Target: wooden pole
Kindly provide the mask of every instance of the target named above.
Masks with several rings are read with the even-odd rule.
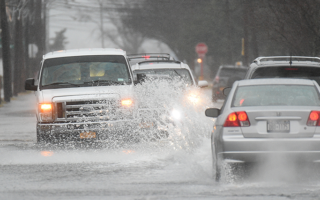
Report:
[[[7,19],[6,8],[5,0],[0,0],[0,7],[1,23],[1,27],[2,31],[1,32],[2,52],[3,64],[3,68],[4,96],[4,101],[9,102],[12,95],[12,80],[11,76],[12,76],[11,72],[10,55],[10,40],[8,23]]]

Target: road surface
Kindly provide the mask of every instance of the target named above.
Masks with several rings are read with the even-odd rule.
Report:
[[[210,139],[206,134],[194,138],[200,143],[192,147],[181,146],[164,142],[157,142],[133,144],[125,146],[108,148],[99,148],[82,146],[73,148],[69,147],[40,146],[36,145],[34,108],[35,104],[33,95],[31,93],[21,95],[11,102],[0,108],[0,199],[137,199],[141,200],[156,199],[226,199],[230,200],[243,199],[320,199],[320,174],[317,165],[286,166],[275,163],[256,171],[247,177],[238,178],[230,174],[221,183],[217,183],[212,179]],[[213,123],[211,119],[198,126],[211,127]]]

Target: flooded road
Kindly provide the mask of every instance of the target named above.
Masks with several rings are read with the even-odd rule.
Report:
[[[106,148],[85,147],[69,148],[61,148],[35,145],[35,120],[31,110],[26,108],[26,104],[32,103],[32,94],[20,96],[14,101],[0,108],[1,129],[0,134],[1,139],[0,152],[0,199],[232,199],[320,199],[320,167],[316,165],[308,166],[303,164],[299,166],[281,166],[276,163],[264,168],[253,171],[248,177],[238,178],[229,174],[222,182],[216,183],[213,179],[210,137],[203,136],[199,144],[191,149],[179,148],[165,141],[132,144],[120,147]]]

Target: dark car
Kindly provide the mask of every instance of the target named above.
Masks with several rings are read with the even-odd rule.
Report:
[[[221,66],[220,66],[213,82],[212,96],[212,100],[215,101],[219,99],[225,99],[225,97],[222,92],[224,88],[229,87],[231,87],[235,81],[244,79],[245,76],[247,72],[248,67],[229,65],[223,65]]]

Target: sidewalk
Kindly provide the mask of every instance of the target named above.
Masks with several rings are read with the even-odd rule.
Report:
[[[12,142],[16,141],[35,142],[36,140],[36,119],[35,115],[36,99],[33,93],[25,93],[21,94],[12,101],[3,105],[0,109],[0,142],[5,142],[3,141]]]

